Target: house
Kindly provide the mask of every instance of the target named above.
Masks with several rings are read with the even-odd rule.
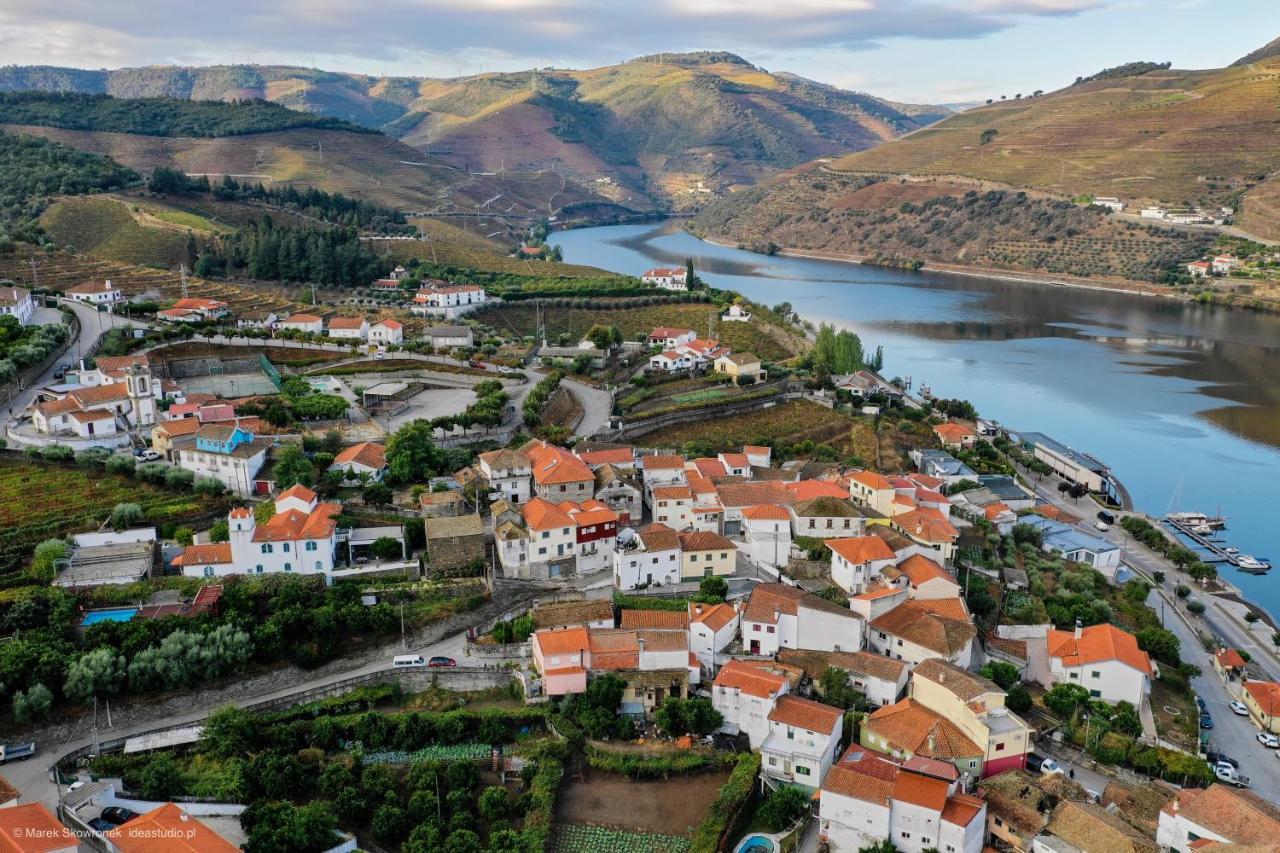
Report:
[[[728,476],[740,476],[745,477],[750,475],[751,463],[745,453],[721,453],[717,455],[717,460]]]
[[[976,443],[977,433],[972,427],[956,422],[945,422],[934,426],[933,431],[944,447],[953,449],[970,448]]]
[[[150,367],[146,360],[124,358],[125,366],[103,372],[101,365],[93,382],[66,390],[48,390],[40,392],[40,397],[51,397],[32,404],[31,413],[34,428],[47,435],[70,435],[80,438],[113,436],[133,428],[155,424],[158,420],[156,402],[161,382],[153,379]]]
[[[369,334],[369,323],[364,317],[336,317],[329,320],[328,325],[328,336],[334,339],[355,340],[366,341]]]
[[[642,528],[631,539],[620,540],[613,556],[614,587],[622,591],[646,588],[650,586],[670,586],[681,582],[683,565],[679,537],[675,531],[663,524],[655,523]]]
[[[359,481],[363,478],[373,482],[380,482],[387,469],[387,465],[384,445],[373,442],[363,442],[344,449],[335,456],[329,470],[341,472],[344,479]]]
[[[196,417],[165,421],[153,427],[151,434],[152,449],[162,454],[167,458],[171,458],[175,439],[191,436],[201,428],[202,424]]]
[[[904,663],[865,651],[850,652],[842,651],[820,651],[782,648],[778,650],[777,659],[780,663],[801,667],[810,681],[813,691],[821,695],[821,680],[827,669],[833,667],[848,673],[850,685],[864,694],[869,703],[875,706],[884,706],[897,702],[907,686],[910,672]]]
[[[737,548],[732,541],[717,533],[705,531],[689,531],[676,533],[680,543],[682,561],[681,576],[683,580],[695,580],[709,576],[728,576],[733,574],[736,569]]]
[[[527,544],[516,566],[504,565],[506,576],[527,579],[551,579],[574,574],[576,567],[576,526],[572,518],[558,506],[540,497],[534,497],[520,507],[527,536]],[[495,527],[495,536],[500,532]]]
[[[804,590],[781,583],[760,583],[753,588],[742,615],[743,648],[751,655],[774,656],[780,648],[856,651],[863,647],[864,617]]]
[[[985,749],[972,741],[952,720],[909,697],[876,710],[862,720],[860,739],[861,746],[904,760],[915,758],[930,759],[952,765],[959,776],[962,786],[967,789],[981,777]]]
[[[881,538],[874,536],[860,536],[847,538],[829,539],[823,542],[832,553],[831,572],[832,581],[851,595],[855,595],[865,592],[870,584],[879,578],[883,570],[895,562],[896,555]]]
[[[595,347],[590,341],[583,340],[576,346],[568,347],[542,345],[538,348],[537,355],[540,366],[568,366],[581,359],[586,359],[586,363],[593,368],[601,368],[605,366],[608,352]]]
[[[228,317],[230,313],[229,306],[226,302],[213,299],[189,297],[178,299],[170,308],[156,312],[157,319],[168,322],[183,322],[190,323],[209,322]]]
[[[853,746],[834,764],[822,783],[818,815],[818,838],[833,853],[849,853],[888,842],[900,853],[921,853],[929,849],[951,853],[981,853],[984,846],[987,807],[983,800],[964,793],[953,770],[940,762],[918,759],[902,761]]]
[[[688,485],[657,486],[652,491],[651,509],[653,521],[666,524],[678,530],[684,530],[692,524],[693,493]]]
[[[1248,708],[1251,719],[1264,731],[1280,734],[1280,683],[1252,680],[1246,680],[1243,685],[1242,695],[1244,704]]]
[[[368,339],[370,343],[378,344],[384,346],[402,344],[404,339],[403,324],[393,319],[384,319],[370,326],[368,332]]]
[[[952,485],[963,480],[974,480],[978,475],[970,468],[945,451],[933,449],[916,449],[908,454],[920,473],[939,479],[946,485]]]
[[[650,455],[641,457],[640,461],[646,500],[652,506],[654,489],[665,486],[688,485],[685,470],[685,461],[683,457],[675,455]]]
[[[760,446],[744,445],[742,451],[748,458],[749,463],[754,467],[768,468],[771,464],[771,458],[772,448],[765,446]]]
[[[695,355],[691,352],[673,349],[664,351],[649,358],[649,367],[655,371],[670,372],[691,369],[699,363]]]
[[[951,599],[960,597],[961,591],[959,584],[943,567],[933,560],[920,554],[913,554],[901,563],[883,568],[881,575],[888,583],[905,587],[908,592],[908,598],[929,599]]]
[[[965,668],[971,664],[976,629],[961,598],[927,600],[914,599],[901,602],[885,612],[870,619],[868,627],[868,647],[874,652],[903,661],[911,668],[930,658],[941,658]]]
[[[168,802],[102,834],[112,850],[121,853],[151,853],[156,850],[158,844],[171,853],[237,853],[240,849],[188,812],[186,807]]]
[[[643,493],[640,481],[634,469],[607,463],[594,468],[595,484],[595,499],[611,509],[619,515],[619,524],[625,526],[641,519],[643,510]],[[586,461],[588,454],[582,453],[578,456]]]
[[[1124,209],[1125,204],[1117,198],[1113,197],[1095,197],[1091,203],[1092,205],[1102,207],[1115,212],[1119,212]]]
[[[455,348],[469,348],[474,346],[474,334],[472,328],[468,326],[452,325],[444,326],[431,326],[424,329],[422,333],[424,339],[430,342],[436,350],[443,350]]]
[[[1155,841],[1161,850],[1189,853],[1202,847],[1205,842],[1217,842],[1223,845],[1234,845],[1253,850],[1274,850],[1280,835],[1280,807],[1249,791],[1221,784],[1215,784],[1206,789],[1189,788],[1178,791],[1173,800],[1160,811]]]
[[[1118,582],[1122,572],[1120,547],[1109,540],[1065,523],[1033,514],[1021,518],[1019,523],[1030,525],[1042,533],[1042,550],[1048,553],[1059,552],[1065,559],[1085,564],[1097,570],[1114,583]]]
[[[745,351],[737,353],[724,353],[717,357],[713,363],[715,372],[731,377],[735,385],[754,384],[765,381],[766,373],[759,358]]]
[[[721,315],[721,320],[728,322],[750,322],[752,316],[751,312],[747,310],[740,304],[736,302],[730,306],[727,312]]]
[[[289,316],[279,323],[277,328],[283,330],[291,330],[318,335],[323,332],[323,318],[312,314],[298,313]]]
[[[437,492],[424,492],[419,495],[419,505],[424,518],[443,517],[449,517],[461,515],[466,510],[464,497],[459,490],[446,490]]]
[[[760,746],[761,758],[761,775],[766,781],[804,786],[811,789],[817,788],[835,760],[843,731],[843,710],[791,694],[778,696],[767,718],[769,727],[768,734]]]
[[[612,566],[618,530],[618,514],[599,501],[589,499],[580,503],[566,501],[559,504],[559,509],[569,516],[575,527],[576,572],[580,576],[603,570]]]
[[[0,808],[0,848],[9,853],[75,853],[80,849],[77,837],[53,815],[43,803],[35,802]]]
[[[483,520],[476,514],[465,514],[456,516],[442,516],[423,519],[427,561],[433,577],[448,576],[459,573],[466,574],[481,574],[477,567],[484,567],[486,554],[485,538],[487,533]]]
[[[124,294],[115,286],[111,280],[99,281],[87,281],[67,289],[64,294],[74,301],[97,305],[114,305],[124,301]]]
[[[885,476],[871,471],[859,471],[849,477],[847,483],[851,499],[857,504],[868,507],[886,516],[893,515],[893,502],[896,492],[893,486]]]
[[[1026,432],[1018,435],[1021,446],[1033,453],[1034,457],[1047,464],[1055,474],[1071,483],[1084,485],[1089,491],[1112,498],[1114,490],[1109,469],[1103,462],[1087,454],[1075,450],[1042,433]]]
[[[745,540],[745,553],[754,564],[777,568],[789,563],[792,540],[791,531],[791,515],[786,507],[764,504],[742,509],[742,530]]]
[[[1211,264],[1206,261],[1196,261],[1186,264],[1186,268],[1189,274],[1194,278],[1206,278],[1210,275],[1212,268]]]
[[[747,734],[752,749],[758,749],[769,735],[771,727],[769,717],[778,699],[790,691],[787,678],[770,670],[745,661],[729,660],[718,672],[712,686],[712,705],[724,718],[724,728],[732,733],[743,732]]]
[[[1211,261],[1212,271],[1215,275],[1227,275],[1234,269],[1240,266],[1240,262],[1237,257],[1227,254],[1215,256]]]
[[[528,442],[519,450],[530,459],[535,494],[545,499],[559,501],[565,500],[580,501],[591,499],[594,494],[595,476],[588,466],[568,451],[540,440],[535,439]]]
[[[543,694],[553,697],[585,692],[588,669],[591,665],[590,634],[584,626],[535,631],[532,638],[531,648],[534,667],[543,679]]]
[[[987,827],[990,839],[1002,849],[1014,850],[1018,853],[1030,853],[1036,838],[1044,833],[1059,803],[1072,798],[1083,799],[1086,795],[1084,789],[1061,774],[1046,775],[1019,770],[1014,770],[984,778],[982,785],[982,796],[987,804]]]
[[[1048,679],[1044,682],[1046,687],[1063,682],[1079,684],[1087,689],[1091,697],[1113,704],[1125,700],[1139,708],[1148,698],[1154,673],[1152,663],[1147,653],[1139,648],[1136,637],[1113,625],[1101,624],[1082,628],[1078,622],[1073,632],[1048,629],[1045,641],[1048,664]]]
[[[19,325],[26,325],[30,323],[35,307],[29,290],[5,283],[0,289],[0,316],[12,316],[18,321]]]
[[[492,492],[497,492],[512,503],[518,505],[530,500],[531,492],[532,462],[523,452],[507,448],[481,453],[478,458],[479,471]]]
[[[1221,648],[1215,654],[1212,661],[1215,672],[1225,681],[1232,681],[1244,676],[1247,662],[1237,649]]]
[[[676,327],[659,326],[655,328],[648,336],[647,340],[650,346],[659,346],[666,350],[674,349],[678,346],[692,342],[698,336],[694,330]]]
[[[816,538],[831,537],[857,537],[863,534],[866,524],[866,517],[850,499],[827,496],[821,496],[799,501],[790,507],[791,527],[794,535]]]
[[[964,668],[939,659],[928,659],[917,665],[911,675],[910,698],[951,721],[973,742],[984,749],[982,777],[1026,767],[1026,754],[1032,749],[1032,727],[1005,707],[1006,692],[991,681]]]
[[[191,471],[198,477],[210,477],[219,481],[229,490],[243,498],[253,494],[253,480],[264,464],[268,448],[267,443],[255,441],[254,433],[237,422],[205,424],[189,437],[175,440],[172,453],[176,466]]]
[[[740,624],[740,615],[738,607],[727,603],[709,604],[691,601],[688,604],[688,622],[689,650],[707,671],[714,671],[725,659],[720,655],[736,638]]]
[[[646,271],[641,278],[643,283],[653,285],[659,288],[672,291],[688,291],[686,268],[677,267],[675,268],[654,268]]]
[[[243,507],[233,508],[228,515],[229,542],[191,545],[174,562],[186,577],[220,577],[233,574],[293,573],[304,574],[326,574],[333,571],[336,547],[337,515],[342,511],[339,503],[320,503],[315,492],[301,485],[296,485],[276,496],[275,513],[265,524],[257,525],[253,512]]]
[[[635,450],[632,446],[623,444],[610,444],[591,442],[581,442],[574,448],[574,454],[593,470],[598,470],[601,466],[608,465],[623,469],[630,469],[635,468],[637,461]]]
[[[535,607],[531,612],[536,630],[578,627],[587,628],[614,628],[615,620],[612,602],[606,599],[583,599],[583,600],[552,603]]]
[[[451,319],[481,308],[487,302],[487,295],[483,287],[471,284],[451,285],[442,283],[419,291],[415,296],[410,308],[413,314],[424,316],[435,316]]]
[[[959,532],[943,513],[931,507],[921,507],[892,517],[892,526],[929,551],[935,552],[942,560],[950,560],[954,555]]]

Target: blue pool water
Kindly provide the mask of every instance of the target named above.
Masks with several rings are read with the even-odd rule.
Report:
[[[753,835],[744,839],[737,849],[738,853],[774,853],[776,847],[774,843],[770,838],[760,835]]]
[[[127,622],[134,618],[138,612],[138,608],[126,608],[122,609],[112,609],[91,611],[87,613],[81,623],[81,627],[87,627],[104,622]]]

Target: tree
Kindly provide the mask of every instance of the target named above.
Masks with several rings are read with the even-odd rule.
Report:
[[[315,466],[305,455],[301,447],[297,445],[289,445],[282,449],[277,458],[273,475],[278,487],[282,489],[286,489],[296,484],[300,484],[309,487],[314,483],[316,474]]]
[[[141,506],[136,503],[120,503],[115,505],[109,519],[109,523],[113,530],[122,531],[139,523],[143,520],[144,516]]]
[[[1152,576],[1157,586],[1162,586],[1166,578],[1166,574],[1161,571],[1155,571]]]
[[[1251,610],[1244,617],[1244,621],[1251,625],[1259,621],[1260,617],[1257,613]]]
[[[400,540],[390,537],[380,537],[371,544],[370,551],[373,556],[381,560],[393,560],[401,558],[403,555],[402,544]]]
[[[1033,703],[1030,695],[1025,686],[1020,683],[1012,686],[1007,693],[1005,703],[1008,708],[1015,713],[1020,714],[1030,710]]]
[[[204,724],[199,743],[200,751],[221,758],[230,758],[247,754],[254,742],[257,725],[254,714],[231,704],[218,709],[208,716]]]
[[[588,340],[598,349],[608,351],[611,347],[620,342],[621,334],[617,327],[600,324],[596,324],[591,326],[584,338]]]
[[[64,540],[58,539],[44,540],[35,548],[33,561],[30,573],[34,580],[46,582],[52,581],[56,577],[57,562],[64,559],[70,554],[70,547]]]
[[[490,822],[505,818],[509,814],[510,802],[508,792],[503,786],[490,786],[481,793],[477,801],[477,808],[481,817]]]
[[[998,134],[998,130],[994,128],[986,128],[980,134],[980,145],[986,145],[993,141]]]
[[[828,666],[818,681],[822,689],[822,696],[825,702],[837,707],[847,709],[855,707],[864,695],[850,684],[849,675],[847,671],[834,666]]]
[[[1021,680],[1019,671],[1014,665],[1001,661],[992,661],[983,666],[979,671],[981,675],[994,681],[997,685],[1006,690]]]
[[[809,806],[811,796],[804,788],[792,785],[783,785],[769,793],[757,811],[757,816],[766,828],[774,832],[780,832],[791,826]]]
[[[474,831],[467,829],[456,829],[446,838],[443,848],[443,853],[481,853],[482,847],[479,836]]]
[[[393,493],[390,487],[380,482],[374,482],[367,486],[362,491],[362,497],[365,503],[374,506],[385,506],[391,504],[393,497]]]
[[[181,770],[172,756],[166,753],[156,753],[138,775],[139,791],[144,799],[153,800],[168,800],[181,790],[182,782]]]
[[[1190,595],[1191,591],[1190,587],[1180,584],[1175,589],[1175,595],[1180,599],[1185,600]]]
[[[1193,600],[1188,602],[1186,606],[1189,613],[1196,615],[1202,615],[1205,611],[1206,607],[1203,603],[1197,600]]]
[[[399,428],[386,444],[387,478],[392,484],[406,484],[425,479],[437,471],[440,460],[440,454],[432,439],[432,429],[428,421],[418,419]]]
[[[111,647],[99,647],[75,660],[68,666],[66,680],[63,687],[63,692],[70,701],[89,704],[97,694],[114,694],[124,685],[126,671],[124,656],[117,654]]]
[[[375,838],[389,844],[393,844],[401,839],[408,829],[408,819],[405,810],[398,805],[390,804],[384,804],[375,811],[371,823],[371,829]]]
[[[1080,685],[1064,682],[1056,685],[1047,692],[1044,697],[1044,705],[1064,719],[1069,719],[1077,709],[1089,701],[1089,691]]]
[[[225,542],[229,541],[229,522],[225,519],[220,519],[212,525],[210,532],[210,540],[215,543]],[[184,533],[190,533],[190,528],[180,528],[175,531],[175,539],[186,544],[190,544],[191,538],[178,535]]]
[[[720,577],[712,575],[703,578],[700,582],[697,600],[704,603],[722,603],[728,595],[729,590],[727,581]]]
[[[1111,726],[1114,731],[1131,736],[1142,735],[1143,727],[1137,711],[1133,705],[1126,701],[1121,701],[1115,706],[1111,721]]]
[[[1160,662],[1175,665],[1180,662],[1180,641],[1174,633],[1159,627],[1148,627],[1137,632],[1136,637],[1139,648],[1149,653]]]
[[[860,847],[857,853],[897,853],[897,848],[890,840],[886,839],[866,847]],[[992,103],[991,99],[988,99],[987,103]]]

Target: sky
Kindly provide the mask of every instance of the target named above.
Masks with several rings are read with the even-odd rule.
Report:
[[[549,66],[579,68],[613,64],[639,55],[701,49],[730,50],[771,71],[789,71],[822,82],[907,102],[956,103],[1057,88],[1079,77],[1129,60],[1170,61],[1178,68],[1221,67],[1280,35],[1280,3],[1275,0],[642,0],[221,0],[217,4],[161,0],[0,0],[0,63],[106,68],[159,64],[289,64],[360,73],[439,77]]]

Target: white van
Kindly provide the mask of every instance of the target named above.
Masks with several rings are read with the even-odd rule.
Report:
[[[419,655],[399,655],[394,657],[393,662],[393,667],[422,667],[426,666],[427,662],[423,656]]]

